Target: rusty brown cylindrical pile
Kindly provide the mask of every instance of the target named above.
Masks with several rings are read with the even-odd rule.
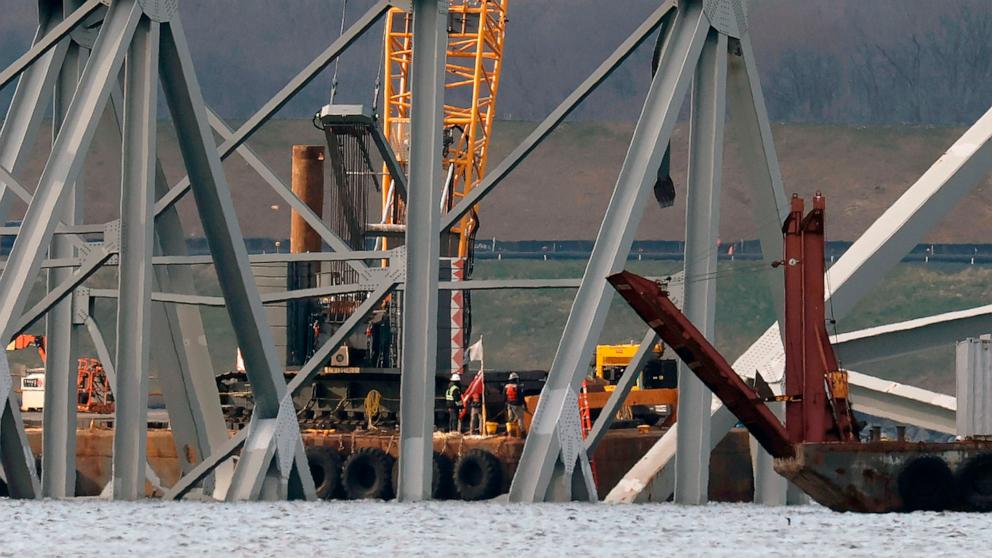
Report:
[[[319,216],[322,215],[324,188],[324,169],[325,149],[324,145],[294,145],[292,152],[292,191]],[[291,216],[290,253],[320,252],[321,249],[321,238],[313,228],[309,226],[303,218],[297,211],[293,210]]]

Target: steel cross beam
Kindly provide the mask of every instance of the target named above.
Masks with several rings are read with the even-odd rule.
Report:
[[[872,225],[826,273],[827,283],[831,289],[825,295],[834,302],[834,316],[841,317],[847,313],[940,219],[992,169],[992,109],[986,113],[889,208]],[[777,322],[771,326],[733,365],[743,375],[753,374],[758,369],[769,382],[778,382],[781,369],[783,349]],[[631,491],[640,491],[652,476],[665,484],[673,445],[669,439],[677,429],[677,425],[662,436],[649,453],[650,458],[641,462],[637,475],[628,482],[622,481],[607,500],[613,501],[632,501]],[[716,400],[711,410],[713,439],[719,440],[735,423],[730,413]]]
[[[110,85],[119,72],[127,47],[142,14],[140,6],[133,0],[119,0],[109,10],[62,126],[61,131],[52,148],[52,153],[44,169],[35,194],[26,212],[22,226],[0,278],[0,328],[5,335],[11,332],[27,299],[45,249],[50,243],[57,220],[56,215],[63,201],[67,185],[75,182],[81,172],[86,153],[93,137],[99,117],[106,105],[110,92]],[[12,475],[17,497],[37,497],[37,482],[32,462],[26,469],[14,465],[13,472],[7,465],[10,459],[19,461],[29,450],[16,441],[25,439],[16,402],[8,397],[4,416],[12,415],[12,420],[0,424],[0,443],[9,485]],[[0,359],[6,362],[5,354]]]
[[[894,323],[836,335],[830,338],[839,359],[845,366],[853,366],[888,359],[931,349],[942,346],[950,346],[957,341],[970,337],[977,337],[992,330],[992,304],[979,307]]]
[[[566,404],[573,400],[584,374],[585,366],[603,326],[611,299],[606,280],[607,275],[620,271],[626,259],[652,186],[710,27],[703,13],[701,2],[687,2],[677,15],[635,130],[612,197],[562,336],[510,489],[510,501],[533,502],[546,500],[556,469],[558,478],[568,475],[569,479],[563,482],[556,480],[555,485],[565,487],[565,494],[554,496],[569,499],[568,488],[574,484],[571,478],[576,458],[585,458],[577,426],[577,407]],[[585,486],[591,485],[586,467],[582,467]],[[574,455],[565,456],[562,450],[573,447]],[[563,427],[574,423],[574,427],[564,431]]]
[[[28,67],[19,80],[2,126],[0,130],[0,219],[6,222],[11,202],[11,193],[15,194],[26,203],[30,203],[30,196],[11,175],[19,174],[36,139],[40,126],[52,97],[52,92],[68,49],[67,41],[58,43],[33,64]],[[55,2],[47,3],[41,2],[39,6],[40,23],[33,44],[38,45],[62,19],[61,7]]]
[[[403,298],[403,340],[401,364],[399,484],[396,497],[401,501],[430,500],[431,493],[434,416],[434,388],[437,371],[438,289],[440,246],[439,224],[440,216],[443,112],[448,10],[448,0],[413,0],[413,28],[414,38],[411,77],[412,84],[410,153],[406,236],[407,262],[406,291]]]
[[[309,384],[325,365],[333,353],[360,324],[364,319],[395,287],[398,276],[393,276],[383,280],[345,322],[322,345],[301,368],[287,386],[288,397],[292,397],[304,386]],[[182,498],[199,482],[242,447],[247,438],[247,430],[241,430],[216,451],[210,454],[174,484],[163,496],[165,500]]]
[[[580,104],[628,58],[630,54],[648,38],[675,9],[676,0],[666,0],[662,5],[646,18],[642,24],[574,90],[507,156],[493,169],[487,172],[485,178],[441,218],[440,232],[447,230],[464,216],[504,179],[565,120],[572,111]]]
[[[217,274],[237,340],[243,355],[255,402],[248,447],[264,447],[256,459],[242,459],[237,465],[228,495],[238,499],[254,499],[263,494],[272,498],[301,497],[312,499],[314,494],[313,482],[303,454],[303,447],[294,411],[288,424],[283,399],[286,388],[258,290],[253,281],[243,236],[238,223],[230,192],[208,123],[205,106],[179,18],[175,17],[163,25],[159,64],[163,89],[175,126],[182,155],[192,183],[192,192],[216,266]]]
[[[290,81],[243,124],[217,149],[220,159],[224,160],[234,152],[236,148],[244,142],[344,51],[359,38],[383,16],[390,8],[391,2],[387,0],[380,0],[334,41],[316,58],[295,76]],[[155,207],[156,216],[175,203],[190,189],[190,177],[188,176],[177,184],[165,195],[159,198]]]
[[[46,33],[37,35],[31,48],[0,73],[0,88],[2,88],[41,58],[50,50],[56,47],[70,33],[92,13],[103,6],[103,2],[99,0],[88,0],[85,4],[71,14],[56,25],[46,29]]]
[[[336,252],[348,252],[353,249],[324,223],[323,219],[286,186],[245,141],[237,147],[237,151],[242,157],[270,187],[294,209],[321,238],[325,242]],[[233,133],[220,117],[208,108],[207,113],[211,127],[226,141],[231,141]],[[348,260],[347,264],[363,278],[368,275],[368,268],[362,261]]]

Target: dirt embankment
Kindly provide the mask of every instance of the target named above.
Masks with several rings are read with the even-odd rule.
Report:
[[[963,129],[944,127],[859,127],[816,125],[775,125],[773,130],[786,191],[809,195],[819,189],[827,195],[830,209],[828,237],[835,240],[854,240],[954,142]],[[560,128],[499,186],[482,204],[480,236],[511,240],[546,239],[594,239],[627,149],[633,123],[567,123]],[[289,209],[237,155],[232,155],[224,164],[246,236],[284,238],[288,236]],[[87,161],[87,221],[114,219],[119,207],[119,141],[105,124]],[[724,189],[721,204],[721,240],[756,238],[750,190],[741,177],[742,162],[729,138],[724,160]],[[988,242],[992,232],[992,192],[987,181],[961,202],[925,240],[937,242]],[[686,147],[689,127],[680,123],[673,138],[673,166],[677,192],[676,206],[663,210],[650,201],[638,234],[639,239],[681,239],[684,234]],[[292,143],[322,143],[323,135],[306,120],[278,120],[267,125],[251,141],[252,148],[288,183]],[[489,166],[493,166],[533,129],[534,123],[509,121],[496,124]],[[159,151],[170,179],[177,182],[183,175],[174,135],[166,124],[161,125]],[[36,183],[48,150],[47,139],[42,139],[21,180],[30,189]],[[180,204],[189,236],[203,234],[190,198]]]

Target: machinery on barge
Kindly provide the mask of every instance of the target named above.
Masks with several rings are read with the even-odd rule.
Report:
[[[825,198],[817,192],[810,212],[804,215],[804,201],[794,194],[789,215],[783,227],[785,254],[776,264],[785,270],[785,394],[775,395],[758,373],[752,386],[747,384],[670,299],[663,285],[625,271],[608,277],[609,282],[647,324],[674,350],[691,371],[719,398],[775,460],[775,469],[818,502],[836,511],[881,512],[928,510],[992,511],[992,440],[971,439],[942,443],[911,443],[904,440],[883,441],[874,436],[864,443],[860,438],[860,428],[849,395],[847,372],[839,367],[828,335],[824,307],[824,252]],[[785,404],[784,425],[769,405]]]

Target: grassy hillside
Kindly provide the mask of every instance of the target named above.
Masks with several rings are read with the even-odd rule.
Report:
[[[487,366],[503,368],[547,368],[553,358],[575,291],[543,291],[489,292],[473,294],[474,334],[486,336]],[[850,315],[837,320],[837,332],[843,332],[986,304],[992,294],[992,268],[979,266],[903,264],[898,266],[875,292],[868,294]],[[753,262],[722,262],[718,278],[717,347],[732,361],[773,322],[774,317],[768,288]],[[949,347],[889,361],[862,366],[861,371],[947,393],[953,392],[953,347]],[[487,261],[477,264],[478,276],[506,278],[526,276],[530,273],[550,277],[579,277],[585,265],[581,262]],[[646,326],[615,296],[601,343],[640,340]],[[663,276],[677,270],[680,264],[668,262],[631,262],[628,268],[640,274]]]

